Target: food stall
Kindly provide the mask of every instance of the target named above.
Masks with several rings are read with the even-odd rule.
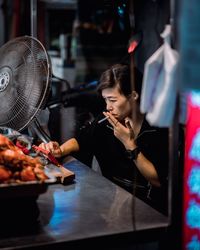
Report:
[[[63,163],[64,167],[73,174],[73,178],[66,179],[66,183],[60,183],[60,179],[52,179],[43,183],[26,184],[22,183],[16,187],[7,186],[6,192],[2,192],[0,214],[1,214],[0,245],[0,249],[65,249],[69,247],[73,249],[77,249],[85,247],[92,249],[100,244],[102,249],[127,249],[134,246],[140,246],[155,249],[161,249],[169,239],[167,234],[170,227],[170,218],[160,213],[145,203],[108,180],[74,158],[68,157]],[[21,96],[17,100],[17,107],[23,106],[23,109],[10,109],[10,100],[3,102],[2,110],[4,110],[5,119],[9,118],[8,126],[13,128],[13,122],[8,115],[8,110],[15,114],[15,129],[20,130],[26,128],[29,123],[33,121],[38,133],[44,141],[48,140],[45,134],[40,134],[40,128],[35,117],[46,104],[46,97],[50,91],[51,65],[47,53],[43,46],[36,38],[27,36],[12,40],[3,47],[1,53],[7,50],[12,53],[4,54],[6,59],[13,56],[11,48],[15,51],[17,45],[21,53],[18,60],[8,60],[10,68],[15,67],[19,69],[21,73],[27,72],[28,78],[15,78],[21,82],[16,81],[11,82],[10,72],[7,68],[1,69],[2,88],[6,89],[8,85],[20,86],[20,92],[15,93],[12,87],[13,98],[17,94]],[[23,45],[25,44],[31,54],[26,54]],[[28,88],[26,84],[29,81],[31,84]],[[22,57],[25,66],[22,67]],[[32,103],[28,97],[32,97]],[[33,25],[32,32],[35,32]],[[35,19],[35,11],[33,16]]]
[[[102,249],[124,249],[136,245],[152,244],[155,248],[165,240],[165,235],[168,224],[168,218],[132,195],[118,186],[112,183],[85,165],[72,158],[67,158],[64,166],[71,171],[75,173],[75,180],[64,185],[59,183],[49,184],[47,190],[36,197],[30,197],[22,194],[22,198],[18,197],[17,202],[13,203],[11,199],[1,199],[1,218],[0,249],[65,249],[69,247],[73,249],[81,249],[85,247],[92,249],[100,244]]]

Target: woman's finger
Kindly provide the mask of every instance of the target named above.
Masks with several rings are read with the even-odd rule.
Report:
[[[134,138],[134,131],[131,125],[129,120],[125,120],[125,124],[128,129],[129,129],[131,138]]]
[[[108,117],[108,120],[109,122],[113,127],[117,125],[118,124],[118,120],[111,114],[108,112],[104,112],[104,115]]]
[[[39,143],[39,147],[43,148],[44,150],[45,148],[45,143],[41,143],[40,145]]]
[[[127,119],[125,122],[126,127],[132,130],[132,128],[130,123]]]

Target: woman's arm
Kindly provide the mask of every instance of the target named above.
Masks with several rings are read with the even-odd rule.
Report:
[[[143,154],[141,151],[140,151],[136,158],[136,159],[133,160],[136,166],[140,172],[153,186],[160,187],[160,183],[158,174],[157,173],[156,169],[152,162],[147,159]],[[127,150],[131,150],[131,151],[137,148],[137,146],[133,138],[127,138],[127,140],[123,142],[126,149]]]
[[[79,145],[76,139],[74,138],[72,138],[68,140],[60,146],[61,152],[62,152],[62,156],[69,155],[70,153],[79,151],[80,147],[79,149]]]
[[[55,141],[51,141],[48,143],[41,143],[39,146],[44,149],[52,153],[55,157],[60,158],[60,157],[68,155],[72,153],[72,152],[76,152],[79,151],[79,145],[76,139],[74,138],[72,138],[68,140],[61,145],[59,145],[59,143]]]
[[[123,144],[127,151],[128,150],[133,150],[138,147],[137,146],[134,140],[135,136],[134,132],[131,126],[131,129],[130,126],[124,125],[117,120],[113,115],[107,112],[106,114],[104,111],[104,115],[109,117],[108,120],[113,127],[114,133],[114,134]],[[151,162],[140,152],[134,162],[136,166],[142,175],[153,185],[157,187],[161,186],[160,185],[160,182],[158,174],[155,167],[152,162]]]
[[[160,187],[160,183],[159,179],[155,166],[140,152],[136,160],[134,160],[135,164],[140,172],[153,186]]]

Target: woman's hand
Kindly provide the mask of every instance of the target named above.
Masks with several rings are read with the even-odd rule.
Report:
[[[38,146],[48,151],[54,156],[58,158],[62,157],[62,151],[59,144],[57,144],[59,143],[55,141],[51,141],[48,143],[42,143]]]
[[[123,143],[126,149],[128,149],[132,150],[137,147],[134,140],[135,136],[133,128],[131,124],[131,120],[128,118],[125,119],[125,123],[124,125],[120,122],[109,112],[103,112],[103,114],[107,117],[109,122],[112,126],[114,131],[114,135]]]

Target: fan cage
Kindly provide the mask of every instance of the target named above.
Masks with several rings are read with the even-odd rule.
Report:
[[[0,117],[0,126],[7,127],[20,131],[26,128],[40,113],[45,106],[51,89],[51,79],[52,75],[51,68],[51,61],[44,47],[40,41],[33,37],[29,36],[22,36],[24,37],[19,37],[12,40],[7,43],[0,48],[0,86],[3,85],[0,89],[0,98],[1,102]]]

